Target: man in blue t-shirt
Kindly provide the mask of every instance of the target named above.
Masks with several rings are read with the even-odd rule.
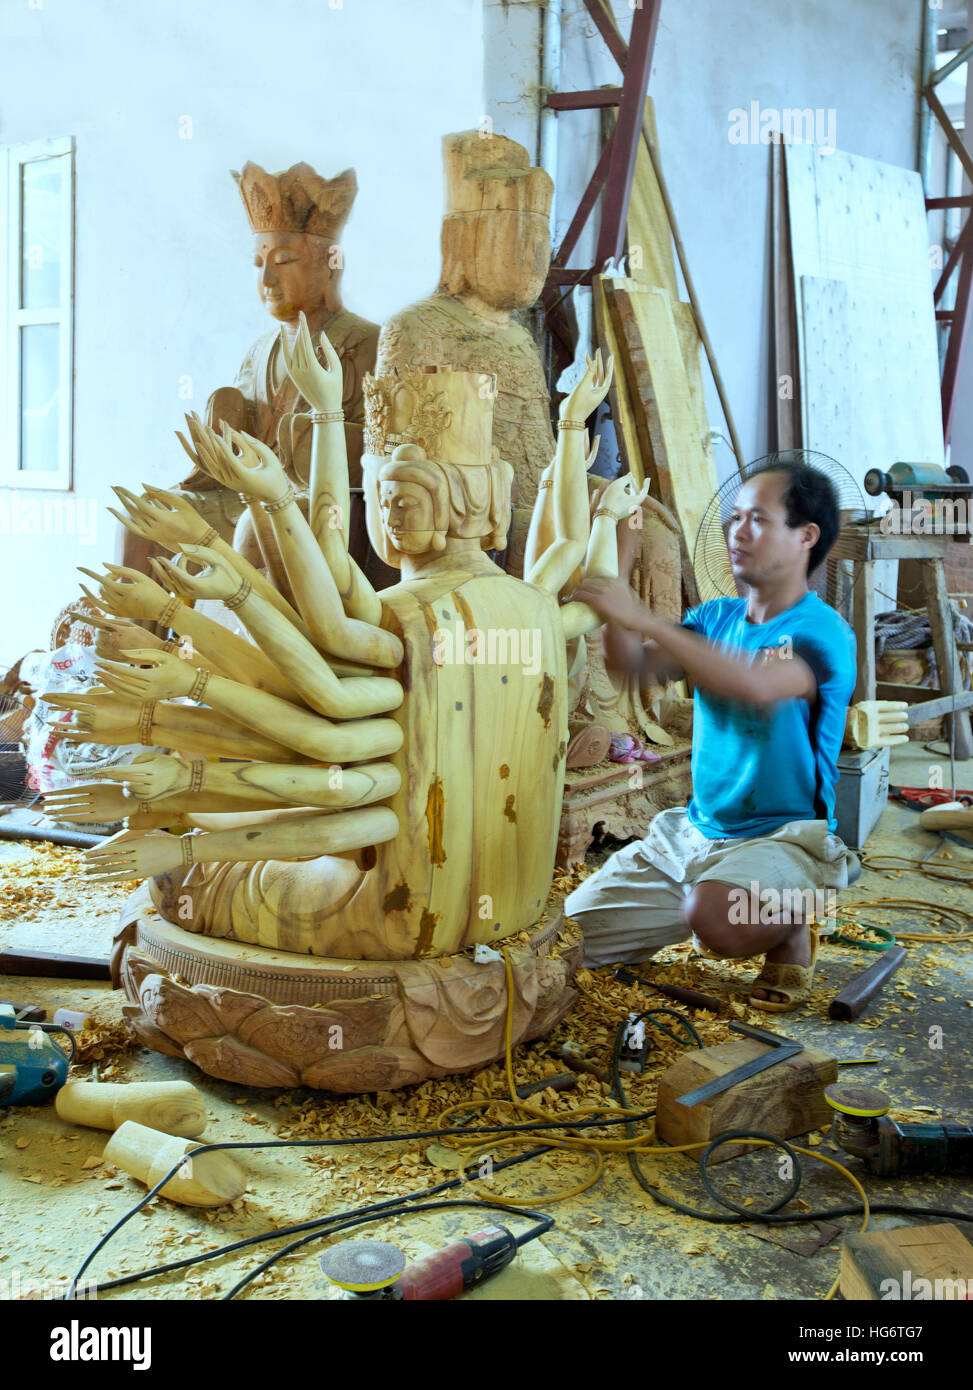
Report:
[[[654,617],[623,581],[586,579],[574,597],[590,604],[606,622],[604,641],[607,667],[648,681],[689,677],[695,687],[692,761],[693,797],[688,807],[664,811],[654,818],[645,839],[626,846],[567,898],[564,911],[583,927],[588,965],[645,960],[663,945],[693,935],[700,949],[726,957],[765,956],[764,968],[750,990],[753,1006],[784,1013],[809,998],[817,937],[810,920],[833,915],[833,895],[847,884],[848,853],[834,832],[836,765],[856,676],[855,638],[847,623],[808,587],[808,576],[823,562],[839,531],[838,500],[829,477],[805,464],[779,463],[752,473],[737,495],[726,534],[733,575],[748,590],[746,598],[711,600],[688,612],[680,626]]]

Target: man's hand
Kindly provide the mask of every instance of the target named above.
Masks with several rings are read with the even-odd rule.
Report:
[[[644,610],[636,595],[627,583],[621,579],[604,577],[590,577],[583,580],[570,598],[587,604],[605,621],[634,631],[638,629]]]

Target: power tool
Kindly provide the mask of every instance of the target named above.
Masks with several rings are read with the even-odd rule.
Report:
[[[58,1026],[18,1020],[12,1012],[1,1012],[0,1017],[0,1106],[42,1104],[51,1099],[66,1081],[70,1062],[74,1055],[75,1043],[68,1030]],[[71,1051],[69,1056],[49,1035],[54,1032],[64,1033],[69,1039]]]
[[[969,503],[971,499],[970,479],[965,469],[956,465],[944,470],[940,465],[925,463],[895,462],[887,472],[877,468],[869,469],[864,478],[864,490],[872,496],[879,496],[884,492],[902,509],[907,510],[916,501],[930,503],[963,500]]]
[[[648,1058],[650,1045],[648,1040],[644,1016],[637,1012],[629,1012],[624,1035],[619,1049],[618,1060],[619,1069],[628,1072],[640,1074],[644,1071]]]
[[[837,1083],[825,1088],[825,1098],[835,1112],[833,1131],[836,1142],[848,1152],[862,1159],[871,1174],[882,1177],[928,1172],[960,1174],[973,1172],[973,1126],[947,1121],[924,1123],[899,1123],[888,1118],[889,1098],[879,1088],[851,1083]]]
[[[453,1242],[437,1252],[407,1265],[406,1256],[396,1246],[376,1240],[348,1241],[336,1246],[320,1257],[320,1265],[329,1282],[345,1290],[346,1297],[391,1301],[441,1301],[450,1299],[501,1270],[511,1262],[519,1249],[518,1239],[504,1226],[493,1225]]]

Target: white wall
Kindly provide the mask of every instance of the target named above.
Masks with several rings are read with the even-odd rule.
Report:
[[[98,504],[99,529],[94,546],[75,536],[0,536],[0,668],[30,647],[44,646],[57,609],[77,595],[75,566],[114,558],[115,524],[103,511],[111,482],[169,484],[185,472],[185,459],[173,433],[186,409],[201,409],[213,388],[231,381],[249,343],[272,324],[256,297],[248,225],[230,170],[251,159],[274,171],[305,159],[326,177],[355,166],[361,188],[345,237],[345,305],[376,321],[433,288],[438,278],[442,193],[440,136],[478,123],[482,114],[482,20],[479,0],[277,0],[272,6],[251,0],[40,0],[41,9],[5,0],[0,10],[4,76],[0,96],[0,145],[73,134],[77,142],[75,493]],[[180,399],[179,381],[192,378],[193,399]],[[180,118],[191,117],[191,139],[180,139]]]
[[[916,87],[920,31],[920,0],[814,0],[813,4],[781,4],[774,0],[663,0],[648,94],[654,98],[662,160],[692,273],[747,458],[767,452],[770,405],[770,234],[768,146],[729,143],[730,112],[758,100],[761,108],[820,108],[835,111],[837,148],[914,169],[916,153]],[[539,16],[532,0],[485,0],[487,36],[500,29],[487,63],[487,108],[499,130],[536,149],[537,51],[522,51],[516,71],[510,71],[511,46],[503,41],[504,16],[537,34]],[[618,83],[620,73],[580,0],[564,0],[562,91]],[[599,151],[598,114],[576,112],[559,115],[558,239],[568,226]],[[628,0],[612,0],[617,23],[627,39],[633,15]],[[721,408],[704,367],[711,424],[722,428]],[[571,261],[578,266],[591,263],[593,242],[590,236]],[[716,451],[721,477],[733,468],[730,451],[721,444]]]

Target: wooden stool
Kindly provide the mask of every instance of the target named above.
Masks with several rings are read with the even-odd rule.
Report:
[[[853,587],[851,596],[852,622],[858,645],[858,679],[852,701],[882,699],[910,701],[909,725],[945,715],[947,741],[954,740],[955,758],[961,760],[973,757],[973,737],[969,711],[973,703],[973,692],[964,691],[945,576],[946,543],[949,535],[909,536],[866,534],[851,524],[842,529],[843,555],[851,559]],[[931,692],[935,698],[915,702],[917,687],[892,684],[876,685],[875,662],[875,602],[874,569],[878,560],[919,560],[931,634],[939,673],[939,691]]]

